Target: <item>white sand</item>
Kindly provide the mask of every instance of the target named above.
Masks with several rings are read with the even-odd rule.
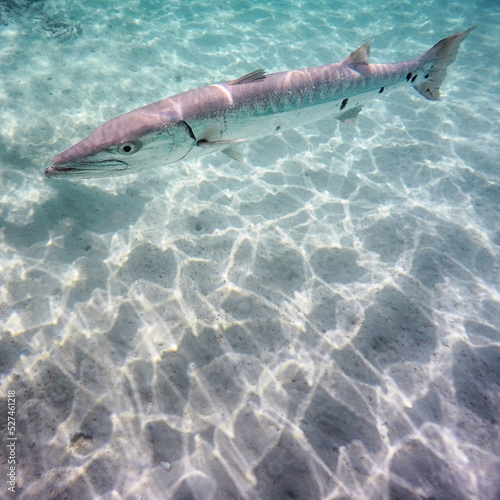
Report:
[[[17,490],[20,498],[266,499],[373,498],[495,499],[500,493],[498,417],[500,413],[500,211],[499,128],[500,92],[498,58],[500,10],[490,2],[341,2],[277,2],[275,8],[253,2],[87,2],[18,2],[0,6],[0,284],[0,380],[3,399],[12,388],[17,394]],[[236,77],[261,67],[271,72],[338,61],[373,37],[373,62],[399,61],[416,57],[440,39],[475,24],[480,26],[465,42],[443,88],[443,102],[431,104],[407,89],[368,105],[352,127],[330,120],[251,143],[245,164],[218,155],[121,178],[66,182],[46,179],[41,173],[53,156],[83,138],[107,118],[184,90]]]

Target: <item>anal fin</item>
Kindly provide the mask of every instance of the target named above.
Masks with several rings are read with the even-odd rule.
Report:
[[[336,118],[344,123],[350,124],[354,123],[362,109],[362,105],[359,105],[349,109]]]

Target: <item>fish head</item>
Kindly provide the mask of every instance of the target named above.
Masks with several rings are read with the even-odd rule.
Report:
[[[170,113],[164,112],[150,105],[117,117],[105,123],[85,139],[55,157],[50,167],[44,171],[46,176],[52,178],[68,178],[72,177],[89,178],[125,175],[168,164],[181,160],[192,148],[197,143],[188,124]]]

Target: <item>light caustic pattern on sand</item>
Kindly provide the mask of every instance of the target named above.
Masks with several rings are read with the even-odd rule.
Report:
[[[378,498],[495,498],[499,470],[496,420],[500,407],[498,365],[500,328],[497,142],[498,68],[476,68],[494,54],[485,39],[497,36],[494,9],[467,42],[451,71],[442,104],[434,105],[406,93],[368,105],[354,126],[327,121],[250,143],[247,163],[237,163],[218,155],[135,177],[55,185],[39,175],[41,164],[103,120],[166,95],[244,74],[259,66],[274,71],[337,61],[374,35],[378,62],[418,55],[441,37],[469,26],[469,7],[456,3],[448,20],[429,3],[365,9],[294,3],[282,8],[168,2],[122,4],[99,12],[100,22],[88,5],[36,2],[28,9],[44,9],[33,34],[31,10],[1,25],[0,64],[10,77],[0,80],[2,203],[0,241],[0,364],[2,393],[16,389],[19,437],[17,485],[22,499],[62,494],[72,498]],[[57,33],[73,23],[77,34],[64,38]]]

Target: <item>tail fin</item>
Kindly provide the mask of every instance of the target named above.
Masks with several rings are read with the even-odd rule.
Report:
[[[431,64],[425,76],[426,80],[413,86],[421,95],[430,100],[440,100],[440,87],[446,75],[447,67],[455,61],[458,50],[461,43],[470,33],[475,27],[475,26],[465,31],[446,38],[440,41],[420,58],[423,61]]]

